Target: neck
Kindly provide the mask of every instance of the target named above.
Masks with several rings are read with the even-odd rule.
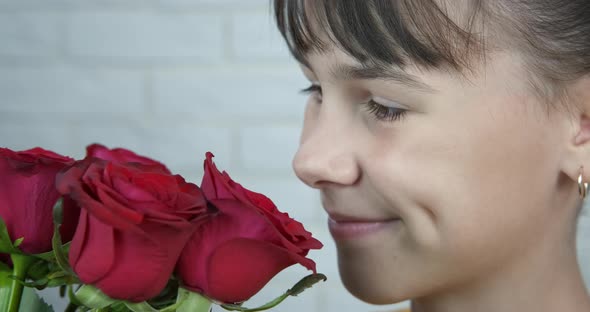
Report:
[[[471,311],[485,312],[508,311],[522,312],[526,311],[545,312],[567,311],[574,312],[585,312],[590,311],[590,296],[584,284],[577,259],[575,243],[575,234],[572,239],[568,239],[568,244],[547,241],[536,246],[541,248],[526,251],[515,261],[503,266],[501,271],[496,271],[482,279],[461,286],[446,292],[412,300],[412,312],[464,312]]]

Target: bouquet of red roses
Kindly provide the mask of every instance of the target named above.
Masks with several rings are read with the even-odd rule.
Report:
[[[124,149],[112,149],[96,144],[87,147],[87,156],[80,161],[39,148],[17,152],[0,147],[0,312],[31,311],[23,307],[28,300],[21,300],[24,287],[60,287],[61,295],[71,300],[66,311],[209,311],[212,302],[229,310],[260,311],[273,307],[290,295],[296,295],[326,276],[316,273],[314,262],[306,257],[310,249],[318,249],[323,246],[298,222],[278,210],[269,198],[244,188],[215,166],[211,152],[206,154],[203,179],[200,186],[187,182],[181,175],[173,174],[161,163]],[[277,273],[294,264],[300,264],[314,272],[276,299],[258,308],[248,309],[241,304],[258,292]]]

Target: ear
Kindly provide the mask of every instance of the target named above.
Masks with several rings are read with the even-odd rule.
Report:
[[[590,182],[590,81],[589,77],[584,77],[575,82],[568,90],[567,100],[570,102],[566,104],[577,108],[565,114],[569,114],[569,119],[567,143],[568,145],[567,154],[564,159],[563,170],[573,181],[577,182],[581,173],[584,182]]]

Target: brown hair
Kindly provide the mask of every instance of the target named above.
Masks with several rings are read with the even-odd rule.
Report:
[[[473,60],[485,60],[485,53],[495,48],[512,48],[521,53],[531,74],[529,78],[532,89],[549,103],[553,103],[558,95],[563,95],[565,84],[590,72],[590,3],[586,0],[470,0],[460,1],[418,0],[274,0],[274,12],[278,27],[294,57],[304,64],[306,53],[323,51],[333,43],[361,63],[382,66],[394,65],[403,68],[410,63],[429,69],[449,69],[459,72],[474,70]],[[458,12],[465,18],[461,20],[451,15]]]

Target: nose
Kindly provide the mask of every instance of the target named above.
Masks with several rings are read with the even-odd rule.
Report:
[[[352,131],[350,123],[346,122],[337,116],[327,116],[324,114],[311,122],[305,121],[299,147],[293,159],[292,166],[298,178],[308,185],[314,188],[321,188],[328,184],[351,185],[355,184],[360,177],[360,170],[355,151],[358,147],[355,143],[354,137],[350,135]]]

